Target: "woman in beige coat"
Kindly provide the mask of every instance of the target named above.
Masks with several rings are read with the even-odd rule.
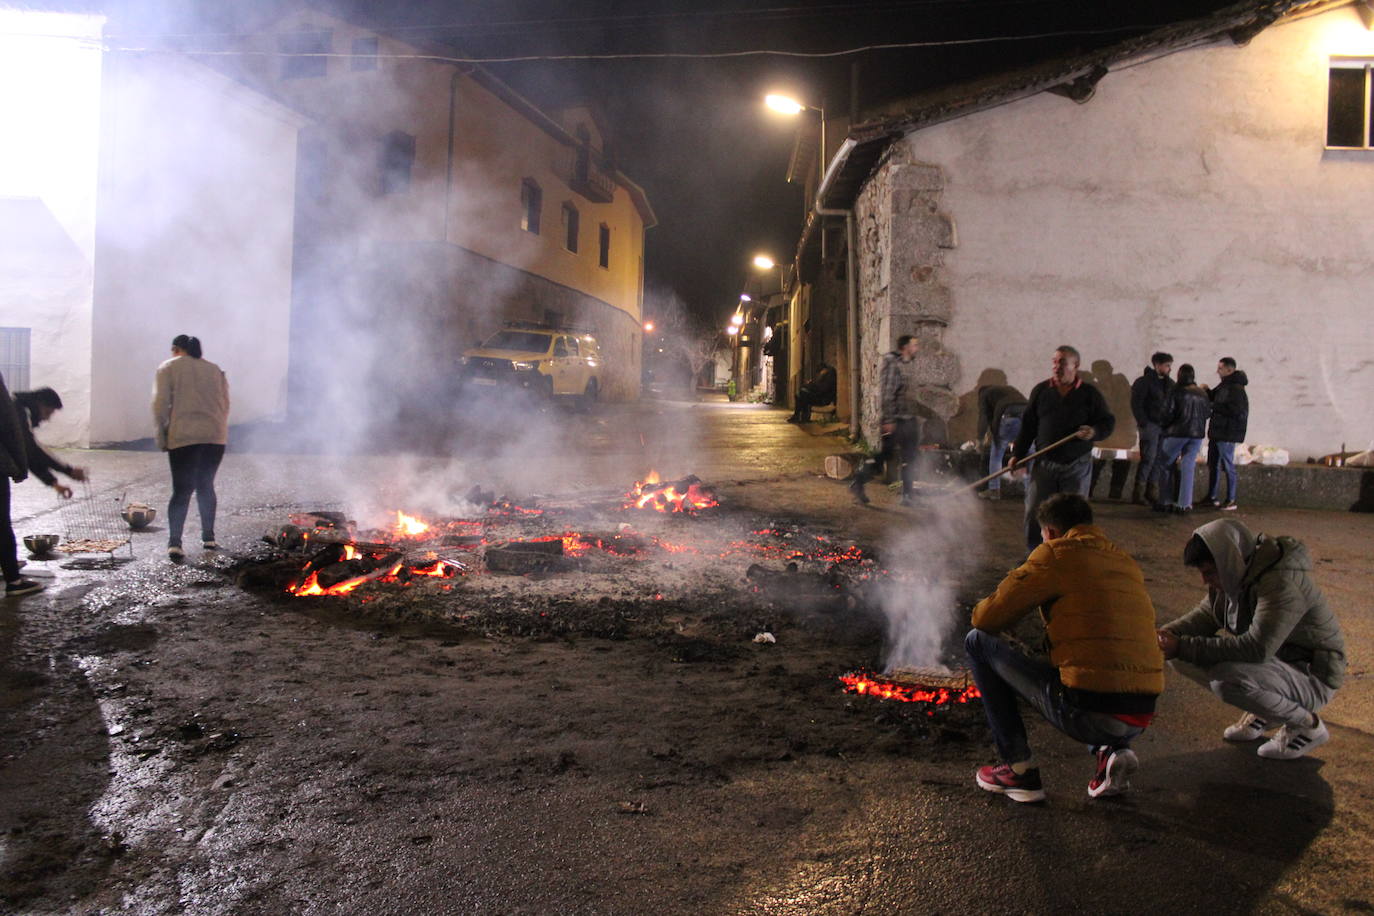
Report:
[[[156,373],[152,407],[159,447],[168,452],[173,482],[173,489],[168,508],[169,531],[168,556],[175,561],[183,558],[182,536],[192,494],[196,495],[201,524],[203,547],[207,550],[218,549],[214,532],[217,503],[214,481],[227,444],[229,405],[228,383],[224,373],[216,364],[204,359],[198,338],[180,334],[172,342],[172,357],[159,366]]]

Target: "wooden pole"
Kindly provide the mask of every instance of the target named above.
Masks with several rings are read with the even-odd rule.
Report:
[[[986,476],[968,485],[949,491],[945,495],[954,496],[975,489],[987,482],[1017,470],[1035,458],[1060,446],[1077,437],[1077,433],[1075,432],[1041,449],[1034,451],[1017,461],[1013,461],[1007,467]]]

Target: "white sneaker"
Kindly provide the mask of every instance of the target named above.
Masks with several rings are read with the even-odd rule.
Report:
[[[1265,732],[1270,728],[1267,722],[1252,713],[1246,712],[1237,722],[1227,727],[1223,733],[1223,740],[1240,743],[1252,741],[1264,737]]]
[[[202,545],[204,550],[211,551],[218,550],[219,546],[217,542],[213,540],[207,540],[209,541],[204,541]]]
[[[169,546],[167,550],[167,555],[170,560],[177,561],[183,559],[185,555],[183,548],[179,546]]]
[[[1324,723],[1319,720],[1316,728],[1303,728],[1285,725],[1258,749],[1258,755],[1265,758],[1286,760],[1298,758],[1329,741],[1330,735]]]

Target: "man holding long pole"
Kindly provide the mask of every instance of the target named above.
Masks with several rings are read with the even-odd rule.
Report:
[[[1063,344],[1053,352],[1051,377],[1037,384],[1031,391],[1013,452],[1015,463],[1021,462],[1034,451],[1039,455],[1031,463],[1025,498],[1025,535],[1028,553],[1043,541],[1036,514],[1039,505],[1055,493],[1074,493],[1086,499],[1090,490],[1092,467],[1092,442],[1107,438],[1114,431],[1115,419],[1100,392],[1092,385],[1079,378],[1080,354],[1075,348]]]

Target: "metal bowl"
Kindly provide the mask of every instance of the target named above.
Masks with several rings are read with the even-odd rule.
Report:
[[[61,536],[53,534],[23,536],[23,544],[31,554],[41,556],[51,551],[61,541]]]
[[[155,519],[157,512],[154,508],[141,504],[129,504],[122,509],[121,515],[131,528],[136,530],[146,527]]]

